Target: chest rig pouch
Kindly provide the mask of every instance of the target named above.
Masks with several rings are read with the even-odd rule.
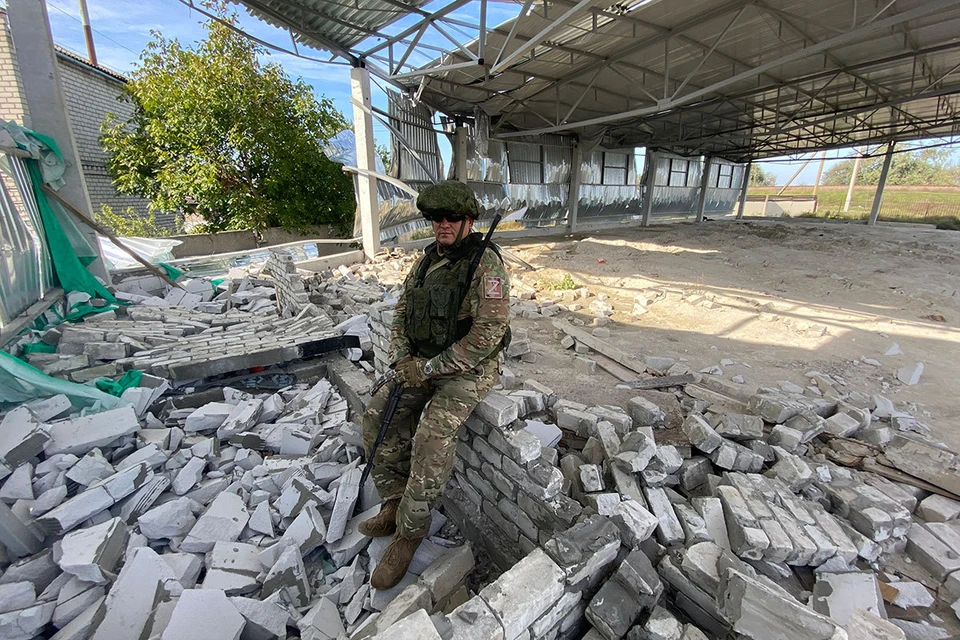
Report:
[[[441,265],[428,274],[431,265],[429,260],[422,260],[412,283],[405,292],[407,309],[406,334],[418,355],[428,358],[434,357],[466,335],[472,326],[472,317],[458,322],[457,317],[469,286],[467,279],[470,269],[470,259],[461,259],[454,262]]]

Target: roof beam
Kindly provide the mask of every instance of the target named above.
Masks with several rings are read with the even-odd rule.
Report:
[[[596,0],[579,0],[576,4],[550,23],[529,40],[495,64],[490,70],[490,74],[495,74],[511,66],[514,62],[528,53],[545,40],[558,29],[566,26],[567,21],[580,13]]]
[[[718,92],[727,87],[758,76],[770,70],[801,59],[827,51],[832,48],[856,42],[873,33],[884,30],[910,20],[925,16],[941,10],[956,7],[956,0],[931,0],[922,5],[896,15],[858,27],[844,34],[805,47],[706,87],[689,93],[681,97],[663,101],[655,107],[648,107],[562,125],[518,133],[501,134],[501,137],[511,137],[519,135],[537,135],[597,125],[635,117],[645,116],[680,106]]]

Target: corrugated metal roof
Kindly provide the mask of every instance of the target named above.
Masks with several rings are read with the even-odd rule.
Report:
[[[414,77],[393,76],[392,82],[414,89],[425,103],[447,114],[470,117],[478,108],[490,115],[496,137],[565,132],[599,138],[608,147],[653,146],[688,155],[711,154],[739,161],[811,150],[960,134],[960,2],[953,0],[633,0],[612,4],[607,0],[535,0],[524,15],[488,31],[483,48],[477,39],[438,57]],[[352,4],[317,0],[243,0],[254,13],[298,32],[303,41],[363,59],[352,48],[406,11],[400,0],[357,0]]]
[[[300,42],[336,53],[347,53],[366,38],[379,35],[381,29],[419,9],[428,0],[342,0],[241,0],[252,14],[273,25],[295,31]]]

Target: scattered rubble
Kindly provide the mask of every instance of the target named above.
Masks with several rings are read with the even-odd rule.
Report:
[[[505,372],[499,388],[484,398],[459,435],[454,473],[433,525],[400,586],[385,592],[372,589],[368,580],[388,540],[362,537],[356,526],[380,509],[371,481],[361,491],[362,448],[357,415],[372,372],[387,366],[392,307],[414,256],[382,254],[373,262],[318,274],[300,272],[286,254],[273,252],[263,271],[212,283],[193,279],[182,292],[140,276],[118,285],[128,308],[37,334],[57,351],[27,356],[41,370],[74,382],[145,371],[120,408],[81,415],[65,395],[5,408],[0,425],[0,531],[6,550],[0,582],[0,638],[226,638],[543,640],[740,637],[762,640],[947,637],[945,618],[960,598],[960,473],[956,455],[931,439],[923,424],[884,397],[851,393],[834,377],[810,371],[808,388],[782,381],[751,393],[716,376],[746,364],[719,357],[700,375],[671,358],[623,353],[611,345],[613,301],[582,288],[543,294],[517,278],[511,307],[517,316],[547,320],[580,376],[604,369],[623,382],[666,390],[658,395],[635,395],[623,406],[593,405],[588,398],[559,398],[541,383]],[[262,386],[224,383],[227,374],[301,360],[305,346],[344,335],[356,336],[355,346],[329,358],[302,380],[275,367],[275,379]],[[503,358],[536,362],[537,344],[518,330]],[[648,290],[634,297],[632,314],[642,314],[667,292]],[[923,365],[896,372],[903,384],[916,384]],[[579,310],[596,315],[592,326],[564,313]],[[693,294],[684,301],[702,307],[716,302]]]

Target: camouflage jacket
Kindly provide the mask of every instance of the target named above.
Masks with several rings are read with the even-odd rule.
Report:
[[[487,248],[470,284],[457,316],[458,321],[471,317],[473,323],[466,335],[431,359],[434,367],[439,375],[457,374],[472,370],[497,352],[508,329],[509,317],[510,285],[508,273],[497,252],[492,246]],[[406,331],[406,325],[408,317],[406,296],[401,295],[395,309],[391,336],[392,358],[395,361],[411,353],[411,344]],[[411,286],[422,262],[427,259],[435,262],[427,269],[426,282],[440,269],[452,269],[455,263],[441,255],[427,253],[413,266],[404,283],[405,288]],[[475,254],[471,251],[458,260],[472,260]],[[431,244],[427,252],[436,252],[436,246]]]

